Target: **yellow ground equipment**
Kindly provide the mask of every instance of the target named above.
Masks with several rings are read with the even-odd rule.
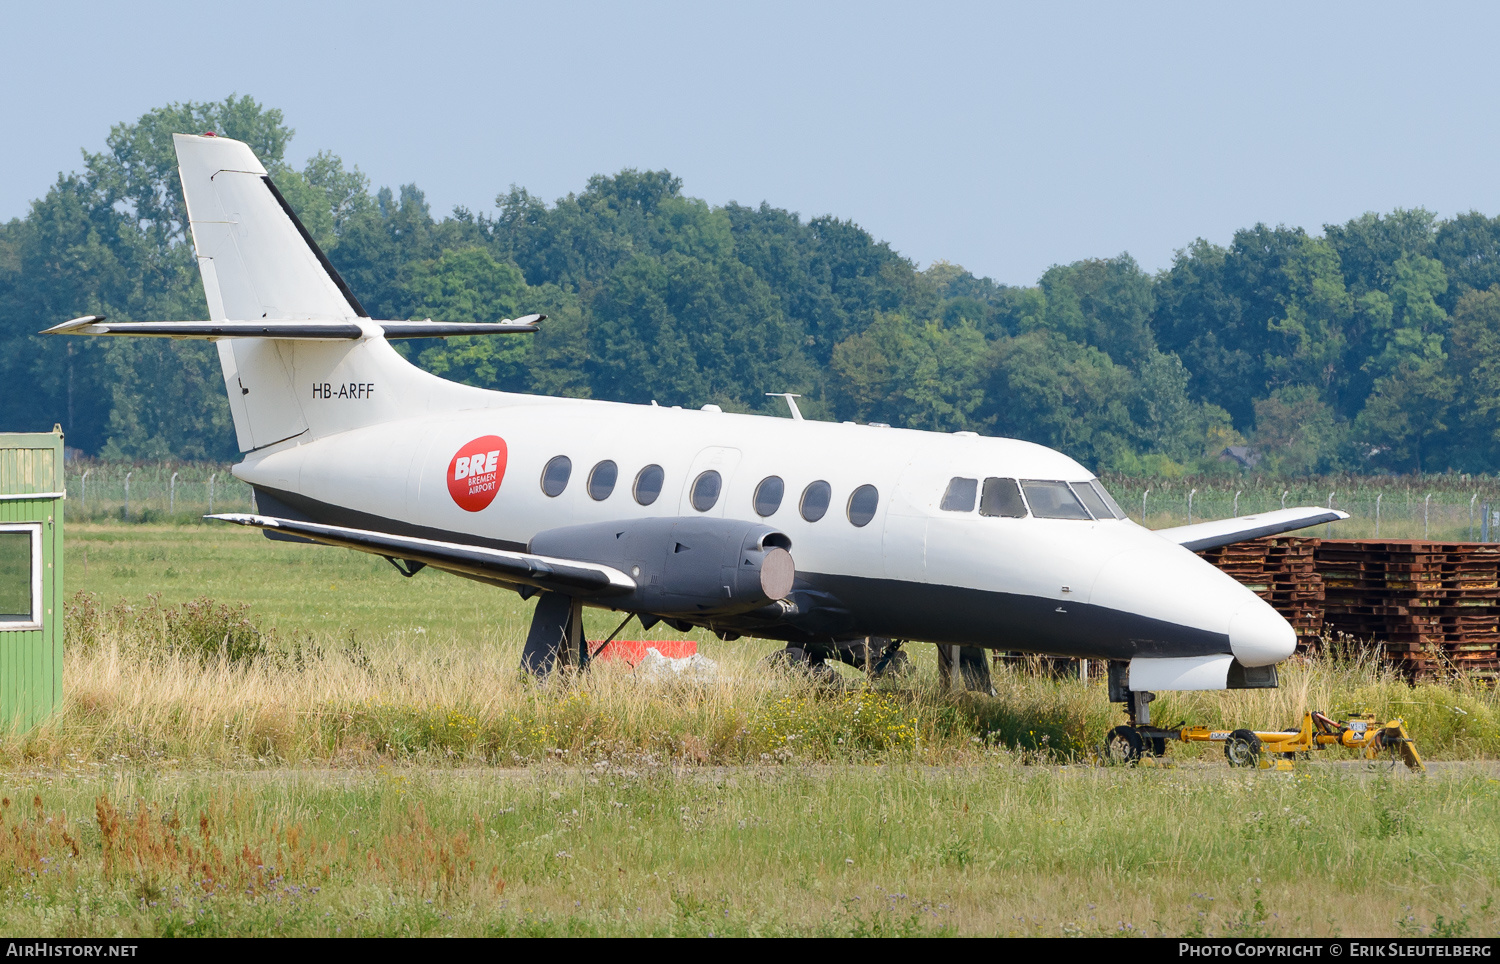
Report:
[[[1148,748],[1158,757],[1164,753],[1167,739],[1188,742],[1222,742],[1230,766],[1290,769],[1295,755],[1335,746],[1362,751],[1366,759],[1373,760],[1385,752],[1399,758],[1413,771],[1425,772],[1425,767],[1401,718],[1381,723],[1371,714],[1354,714],[1344,721],[1335,721],[1323,713],[1314,711],[1305,714],[1300,729],[1287,731],[1215,730],[1205,727],[1163,728],[1122,726],[1110,731],[1106,741],[1106,750],[1111,758],[1124,762],[1136,762]]]

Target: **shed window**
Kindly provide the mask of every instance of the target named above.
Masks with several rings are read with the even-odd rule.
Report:
[[[559,455],[555,457],[548,462],[544,468],[541,480],[541,488],[548,497],[555,497],[559,495],[566,489],[571,473],[571,460],[566,456]]]
[[[716,470],[707,470],[699,475],[692,485],[690,500],[694,509],[701,512],[706,512],[714,507],[719,497],[722,486],[722,477]]]
[[[859,487],[852,493],[847,506],[847,515],[851,523],[857,527],[862,527],[868,524],[873,518],[878,507],[879,498],[878,491],[875,486],[867,484]]]
[[[974,510],[978,484],[977,479],[956,477],[951,479],[941,503],[940,508],[946,511],[968,512]]]
[[[1049,519],[1090,520],[1089,514],[1067,483],[1059,481],[1037,481],[1025,480],[1022,485],[1026,498],[1035,517]]]
[[[590,497],[597,501],[601,501],[609,497],[615,486],[618,475],[618,466],[613,460],[604,460],[597,464],[590,474],[587,487]]]
[[[0,526],[0,629],[36,628],[40,623],[41,581],[40,550],[40,525],[31,524],[17,525]]]
[[[1007,478],[987,478],[984,483],[980,507],[980,514],[988,517],[1024,518],[1027,514],[1026,504],[1022,499],[1016,480]]]
[[[664,481],[664,469],[659,465],[653,464],[645,467],[638,473],[633,488],[633,495],[638,504],[648,506],[654,503],[660,495]]]
[[[818,480],[807,486],[802,495],[800,502],[800,511],[803,518],[809,522],[815,522],[819,520],[825,515],[831,501],[831,486],[826,481]]]
[[[759,516],[766,517],[772,515],[778,510],[784,496],[785,485],[782,478],[773,475],[766,478],[760,482],[755,491],[753,499],[754,509]]]

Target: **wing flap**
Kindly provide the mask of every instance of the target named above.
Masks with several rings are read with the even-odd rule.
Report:
[[[1339,510],[1313,506],[1284,509],[1253,515],[1156,530],[1156,534],[1193,551],[1199,551],[1349,518],[1349,513]]]
[[[298,536],[323,544],[352,549],[394,559],[403,559],[491,582],[563,592],[572,595],[614,596],[627,594],[637,589],[633,578],[618,570],[594,563],[396,535],[372,531],[251,514],[217,514],[207,518]]]

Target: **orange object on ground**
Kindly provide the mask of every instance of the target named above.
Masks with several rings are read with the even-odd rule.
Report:
[[[645,657],[648,648],[655,648],[666,658],[684,658],[697,654],[698,648],[695,640],[641,641],[623,640],[615,639],[593,654],[590,659],[599,660],[621,659],[633,667]],[[592,642],[591,648],[597,644]]]

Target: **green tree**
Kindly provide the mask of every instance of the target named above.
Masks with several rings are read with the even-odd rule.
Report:
[[[1458,300],[1451,318],[1449,361],[1454,387],[1455,437],[1448,464],[1473,471],[1495,471],[1500,468],[1500,371],[1500,283],[1481,291],[1468,291]]]
[[[1112,259],[1080,261],[1066,266],[1053,266],[1042,276],[1039,285],[1045,297],[1044,325],[1072,340],[1098,348],[1116,361],[1133,367],[1147,361],[1157,348],[1151,324],[1154,301],[1152,281],[1127,253]]]
[[[497,262],[485,248],[472,247],[447,251],[437,259],[416,263],[405,285],[413,317],[452,322],[496,322],[528,313],[528,289],[518,267]],[[529,335],[458,337],[419,344],[416,350],[420,366],[439,376],[474,385],[513,391],[527,388],[526,359]]]
[[[1110,466],[1133,455],[1138,431],[1129,413],[1137,388],[1131,373],[1097,348],[1074,342],[1053,331],[1036,331],[992,343],[990,354],[990,369],[985,384],[985,401],[980,413],[985,419],[986,428],[996,434],[1028,440],[1055,448],[1090,465]]]
[[[1255,400],[1255,430],[1250,442],[1263,457],[1259,470],[1275,475],[1302,475],[1328,470],[1338,464],[1346,430],[1338,421],[1334,411],[1314,386],[1294,385],[1277,388],[1269,397]]]
[[[1443,307],[1453,311],[1458,299],[1468,291],[1484,291],[1500,282],[1500,217],[1489,218],[1476,211],[1471,211],[1439,224],[1436,234],[1435,249],[1432,254],[1442,262],[1451,284]]]
[[[933,320],[922,324],[901,313],[880,313],[871,327],[835,346],[831,361],[830,398],[839,416],[860,421],[876,421],[908,428],[942,431],[966,430],[974,427],[974,414],[985,399],[981,385],[986,357],[986,341],[974,325],[966,321],[948,328]]]

